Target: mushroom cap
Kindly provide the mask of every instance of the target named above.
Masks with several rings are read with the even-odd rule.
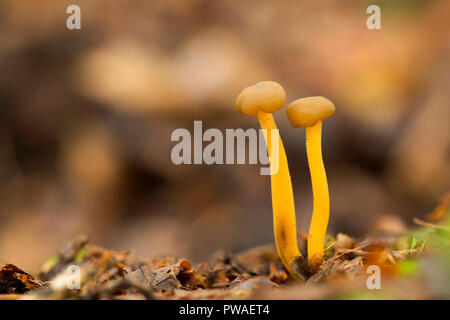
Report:
[[[262,81],[245,88],[238,96],[236,100],[236,107],[238,111],[248,116],[256,116],[260,110],[269,113],[275,112],[284,106],[286,99],[286,93],[282,86],[276,82],[272,81]]]
[[[335,106],[331,101],[324,97],[320,96],[315,97],[310,97],[298,99],[292,102],[288,107],[286,112],[289,120],[292,126],[296,128],[300,126],[306,127],[310,127],[315,125],[319,121],[325,120],[335,114]]]

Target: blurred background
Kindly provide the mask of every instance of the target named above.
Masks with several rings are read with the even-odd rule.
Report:
[[[336,115],[324,123],[323,150],[331,197],[330,235],[342,232],[361,237],[382,219],[396,226],[410,225],[413,217],[422,217],[433,209],[443,195],[450,190],[450,89],[450,1],[284,1],[168,0],[164,1],[48,0],[21,1],[0,0],[0,261],[14,263],[32,273],[65,242],[80,232],[87,234],[94,243],[113,249],[134,249],[142,256],[177,255],[200,261],[218,249],[238,251],[273,241],[269,177],[259,175],[259,165],[174,165],[171,161],[171,132],[178,127],[193,131],[193,120],[203,120],[203,128],[259,128],[257,120],[235,112],[234,99],[243,88],[261,80],[276,80],[285,87],[289,102],[300,97],[322,95],[333,101],[337,109]],[[292,129],[283,111],[274,114],[286,147],[294,187],[298,229],[307,233],[312,209],[312,196],[304,144],[304,129]],[[83,29],[70,31],[66,27],[66,7],[80,5]],[[366,9],[372,3],[381,7],[381,30],[368,30]]]

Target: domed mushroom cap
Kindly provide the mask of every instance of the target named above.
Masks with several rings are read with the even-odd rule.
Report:
[[[286,112],[289,120],[292,126],[296,128],[300,126],[306,127],[310,127],[315,125],[319,121],[325,120],[335,114],[335,107],[333,103],[325,97],[318,96],[316,97],[310,97],[298,99],[292,102],[288,107]]]
[[[236,100],[236,107],[239,112],[249,116],[256,116],[259,110],[269,113],[275,112],[284,106],[286,99],[286,95],[282,86],[276,82],[270,81],[262,81],[245,88],[239,95]]]

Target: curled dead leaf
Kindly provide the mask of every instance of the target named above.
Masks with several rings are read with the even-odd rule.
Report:
[[[0,271],[0,294],[24,293],[30,290],[44,285],[42,282],[35,279],[30,275],[17,267],[11,264],[5,264]]]

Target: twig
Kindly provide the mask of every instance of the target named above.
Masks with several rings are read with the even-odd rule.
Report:
[[[448,231],[449,229],[445,227],[441,226],[428,222],[422,220],[417,218],[414,218],[413,221],[415,224],[430,228],[444,230]]]

